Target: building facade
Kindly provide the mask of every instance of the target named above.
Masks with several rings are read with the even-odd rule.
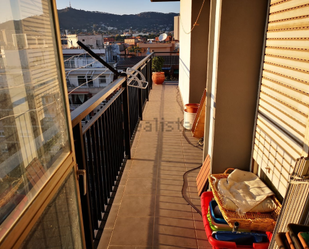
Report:
[[[67,49],[67,48],[70,49],[74,48],[75,49],[79,48],[79,46],[77,43],[77,41],[81,41],[82,42],[87,46],[92,49],[102,49],[104,46],[104,42],[103,35],[93,35],[73,34],[67,34],[61,38],[62,48]]]
[[[68,92],[70,105],[70,110],[72,111],[80,105],[89,99],[112,82],[114,74],[107,68],[101,63],[87,54],[84,50],[80,49],[63,49],[64,64],[66,73],[66,79],[68,88]],[[114,54],[112,50],[106,57],[105,49],[93,49],[92,51],[102,58],[104,60],[112,61],[113,57],[111,56]],[[114,66],[116,62],[110,62],[111,65]],[[108,47],[107,51],[111,50]],[[107,46],[111,47],[112,45]],[[115,56],[117,57],[117,53]]]

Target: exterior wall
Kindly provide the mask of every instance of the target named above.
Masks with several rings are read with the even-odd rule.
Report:
[[[218,57],[219,47],[218,49],[220,35],[220,31],[221,7],[222,1],[220,0],[218,1],[211,1],[210,12],[210,24],[209,37],[208,60],[207,75],[206,90],[207,94],[206,103],[206,107],[204,133],[204,146],[203,157],[206,158],[209,154],[212,158],[213,152],[214,126],[215,120],[215,107],[216,99],[215,101],[216,91],[216,85],[218,65]]]
[[[115,38],[113,37],[105,37],[104,39],[104,43],[107,42],[115,42]]]
[[[76,48],[80,46],[77,44],[78,39],[76,34],[72,35],[67,35],[67,41],[68,39],[67,48]]]
[[[179,79],[179,85],[184,104],[189,103],[199,103],[206,83],[207,54],[208,48],[209,12],[210,0],[206,1],[202,9],[203,1],[204,0],[197,0],[193,1],[180,1],[180,22],[179,26],[180,52],[179,66],[180,70]],[[195,28],[191,31],[192,27],[196,20],[201,7],[202,10],[199,19]]]
[[[92,75],[93,82],[92,87],[97,88],[103,88],[105,87],[113,81],[113,74],[110,72],[109,71],[102,75],[106,77],[106,82],[104,85],[100,84],[99,79],[99,75],[103,72],[99,71]],[[88,75],[89,77],[89,70],[84,70],[79,70],[79,72],[75,72],[75,74],[73,75],[69,75],[68,78],[71,86],[77,87],[78,85],[78,76],[85,76],[87,73],[87,71],[88,71]],[[88,88],[88,85],[84,85],[86,86],[82,86],[81,88]]]
[[[137,40],[138,39],[132,38],[134,39],[124,39],[124,43],[131,45],[135,45]]]
[[[190,51],[191,45],[191,33],[189,33],[192,26],[191,22],[192,10],[192,0],[181,0],[180,3],[180,12],[179,39],[180,39],[179,43],[180,47],[179,56],[179,85],[180,93],[182,97],[183,104],[189,103],[190,81],[190,61],[191,53],[190,55],[191,49]]]
[[[255,112],[259,78],[265,24],[267,8],[267,0],[254,0],[249,2],[245,0],[232,1],[228,0],[222,0],[221,16],[220,35],[218,46],[218,65],[216,74],[213,75],[212,88],[212,92],[207,96],[214,96],[215,106],[215,113],[212,117],[216,119],[213,123],[213,138],[209,137],[207,142],[211,141],[208,148],[212,148],[212,170],[214,173],[223,172],[227,167],[238,168],[246,170],[250,169],[253,125],[254,127]]]
[[[197,24],[198,24],[194,29],[191,34],[191,54],[190,73],[190,82],[189,103],[199,103],[206,84],[207,55],[208,51],[209,25],[209,16],[210,0],[206,0],[205,2]],[[203,0],[194,0],[192,3],[192,23],[194,23],[202,6]]]
[[[72,35],[67,35],[67,41],[68,39],[67,47],[70,48],[78,48],[79,46],[77,43],[78,39],[86,45],[91,47],[92,49],[103,48],[104,44],[102,35],[80,35],[74,34]]]
[[[77,55],[86,54],[85,51],[86,50],[80,49],[64,49],[62,50],[63,54],[63,55],[72,56]],[[93,52],[100,55],[104,56],[104,55],[106,51],[105,49],[92,49]]]
[[[101,35],[84,35],[86,36],[81,35],[77,35],[78,39],[79,40],[85,44],[85,45],[89,46],[94,49],[99,48],[103,48],[104,44],[103,40],[103,36]]]
[[[95,61],[92,57],[85,53],[86,52],[82,49],[63,49],[63,54],[65,62],[65,68],[68,69],[81,68],[85,68],[85,67],[90,69],[93,68],[104,68],[104,65],[98,61]],[[107,58],[106,60],[108,50],[112,50],[108,47],[105,51],[105,49],[92,49],[92,51],[98,55],[104,60],[108,62]],[[113,53],[109,53],[112,54],[110,55],[109,56],[113,55]]]
[[[175,44],[173,43],[138,43],[137,45],[145,51],[141,54],[144,56],[148,55],[147,54],[147,50],[149,47],[149,51],[152,52],[156,52],[156,56],[160,56],[160,55],[164,56],[165,55],[166,57],[166,54],[161,54],[157,52],[173,52],[175,48]]]

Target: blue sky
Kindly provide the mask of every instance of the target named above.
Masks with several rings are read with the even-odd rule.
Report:
[[[76,9],[80,9],[92,11],[99,11],[116,14],[134,14],[151,11],[158,12],[168,13],[169,12],[174,12],[179,13],[180,2],[166,2],[156,3],[149,0],[56,0],[58,9],[62,9],[69,6],[69,2],[71,2],[71,6]]]

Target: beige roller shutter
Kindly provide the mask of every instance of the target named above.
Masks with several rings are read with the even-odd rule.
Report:
[[[266,45],[258,109],[254,145],[253,158],[259,166],[272,182],[283,197],[285,195],[289,180],[289,176],[292,172],[297,158],[308,155],[309,124],[308,120],[309,110],[309,0],[272,0],[271,2],[266,40]]]

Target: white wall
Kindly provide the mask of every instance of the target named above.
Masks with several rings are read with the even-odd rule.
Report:
[[[179,40],[179,23],[180,25],[179,20],[179,16],[174,16],[174,38],[175,40]]]
[[[264,37],[265,24],[268,0],[251,0],[250,3],[246,0],[239,0],[235,1],[225,0],[217,0],[215,9],[213,5],[212,11],[210,39],[209,58],[207,84],[207,103],[206,122],[208,125],[205,130],[205,144],[204,157],[206,153],[212,156],[212,173],[217,173],[222,172],[228,167],[249,170],[251,160],[252,132],[254,127],[256,104],[256,98],[260,73],[261,59]]]
[[[78,35],[78,40],[82,42],[86,45],[91,45],[93,49],[95,49],[103,46],[103,36],[101,35]],[[97,43],[98,40],[98,45]]]
[[[67,38],[68,38],[68,42],[67,47],[69,48],[74,47],[72,48],[77,47],[79,46],[77,43],[78,40],[77,35],[68,35]]]
[[[206,88],[207,94],[206,113],[205,118],[205,134],[204,139],[205,143],[204,152],[204,158],[208,154],[212,156],[213,152],[214,134],[215,112],[215,104],[216,100],[215,98],[216,94],[217,82],[218,58],[219,50],[220,29],[221,11],[222,0],[212,1],[210,9],[210,28],[211,26],[209,41],[209,53],[208,58],[209,62],[207,72],[207,84]]]
[[[77,43],[78,40],[85,44],[86,45],[91,45],[93,49],[96,49],[100,47],[103,47],[103,36],[101,35],[78,35],[74,34],[72,35],[67,35],[68,41],[68,45],[67,43],[68,48],[75,47],[79,47],[79,45]],[[98,41],[99,45],[98,47],[97,45],[97,39]]]
[[[190,70],[191,48],[191,36],[190,32],[192,25],[191,21],[192,9],[192,5],[191,0],[181,0],[180,3],[180,8],[179,31],[179,43],[180,47],[179,60],[179,87],[182,98],[183,104],[189,103],[190,85]]]

